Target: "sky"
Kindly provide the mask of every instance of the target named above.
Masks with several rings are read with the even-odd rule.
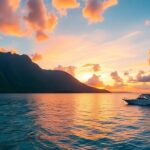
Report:
[[[6,52],[11,51],[12,53],[25,54],[29,55],[34,62],[38,63],[41,68],[48,69],[62,70],[69,73],[82,82],[90,86],[101,88],[105,88],[112,91],[116,91],[149,92],[150,86],[150,0],[69,0],[0,0],[0,51]]]

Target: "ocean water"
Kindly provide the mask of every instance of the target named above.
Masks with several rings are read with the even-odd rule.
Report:
[[[132,98],[138,96],[135,94],[0,94],[0,150],[102,150],[150,150],[150,107],[130,106],[126,105],[122,100],[122,98],[127,97]]]

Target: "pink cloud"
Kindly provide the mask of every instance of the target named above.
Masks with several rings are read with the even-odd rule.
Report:
[[[15,0],[0,0],[0,32],[6,35],[11,35],[20,36],[24,35],[24,33],[21,27],[20,22],[20,17],[17,15],[16,10],[17,9],[19,5],[19,1]]]
[[[137,80],[140,82],[150,82],[150,74],[142,76]]]
[[[117,71],[115,71],[111,73],[111,76],[113,80],[117,83],[122,83],[123,81],[123,80],[119,75]]]
[[[103,87],[104,86],[103,81],[102,81],[98,78],[100,77],[94,74],[93,75],[90,79],[87,79],[89,80],[85,83],[88,85],[94,87]]]
[[[140,70],[136,76],[136,80],[142,79],[141,78],[144,73],[145,72],[141,70],[141,72]]]
[[[146,75],[144,71],[139,71],[136,76],[135,81],[138,82],[150,82],[150,73],[147,74]]]
[[[31,55],[31,59],[36,62],[37,61],[39,61],[43,59],[43,56],[41,54],[37,53]]]
[[[103,1],[95,0],[87,0],[85,7],[84,7],[82,12],[84,17],[91,23],[102,22],[104,19],[103,15],[106,10],[110,7],[114,6],[118,4],[118,0],[107,0]]]
[[[100,71],[101,69],[100,65],[98,64],[94,64],[93,67],[93,71],[96,72]]]
[[[147,73],[141,70],[142,71],[140,71],[135,75],[137,76],[132,77],[134,76],[128,75],[128,82],[132,83],[145,82],[150,82],[150,73],[149,72]]]
[[[36,33],[36,40],[40,42],[43,41],[47,40],[49,38],[48,35],[43,32],[44,31],[38,30]]]
[[[50,32],[54,30],[57,24],[57,16],[53,13],[47,13],[47,10],[45,4],[43,0],[30,0],[27,2],[27,6],[28,10],[27,8],[28,12],[26,17],[25,15],[25,19],[33,31],[37,32],[36,35],[37,40],[41,40],[41,39],[43,40],[48,38],[45,38],[49,36],[44,32]]]

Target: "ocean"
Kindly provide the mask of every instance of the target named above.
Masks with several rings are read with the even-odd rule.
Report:
[[[122,99],[123,97],[134,98],[138,95],[137,94],[125,93],[121,94],[117,93],[113,93],[109,94],[0,94],[0,150],[102,150],[150,150],[150,107],[132,106],[127,105]]]

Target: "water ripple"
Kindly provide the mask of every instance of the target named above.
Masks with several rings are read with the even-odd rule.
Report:
[[[0,150],[77,150],[75,149],[84,150],[121,150],[119,149],[128,150],[150,150],[150,128],[149,124],[150,116],[150,108],[148,107],[127,106],[121,101],[122,97],[132,97],[137,96],[132,94],[124,95],[126,94],[54,94],[6,94],[8,95],[2,94],[0,96]]]

